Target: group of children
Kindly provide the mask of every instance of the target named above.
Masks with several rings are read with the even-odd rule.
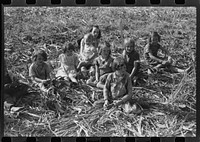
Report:
[[[94,86],[103,89],[104,103],[105,108],[110,104],[117,106],[125,103],[131,99],[132,95],[132,84],[134,85],[139,77],[140,61],[139,53],[135,49],[135,43],[133,39],[129,38],[125,39],[123,44],[124,46],[124,50],[121,56],[117,57],[112,57],[111,50],[111,46],[107,41],[100,43],[101,31],[98,26],[93,26],[89,33],[84,36],[80,43],[80,54],[78,55],[75,53],[73,51],[75,47],[72,43],[64,44],[63,53],[59,56],[60,66],[57,70],[56,77],[60,76],[77,84],[78,84],[79,80],[84,79],[88,85]],[[157,70],[164,67],[169,69],[173,72],[187,72],[191,70],[190,68],[185,70],[177,68],[172,65],[172,60],[167,50],[165,49],[159,44],[160,40],[160,36],[157,32],[153,32],[150,38],[149,42],[145,48],[145,58],[149,64],[149,65],[153,66],[153,69]],[[33,62],[29,69],[29,75],[34,83],[38,84],[39,87],[43,88],[50,80],[50,70],[47,63],[44,61],[47,61],[47,54],[43,50],[39,50],[33,57]],[[159,57],[158,54],[159,49],[166,52],[168,56],[167,59]]]

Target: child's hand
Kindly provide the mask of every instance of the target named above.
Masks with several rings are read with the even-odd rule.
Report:
[[[113,102],[114,106],[118,106],[122,103],[121,102],[120,100],[116,100]]]
[[[169,62],[165,60],[163,62],[162,60],[162,65],[165,65]]]
[[[105,110],[106,109],[107,109],[109,103],[108,100],[106,100],[103,106]]]

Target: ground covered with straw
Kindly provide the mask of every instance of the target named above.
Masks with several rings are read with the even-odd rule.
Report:
[[[196,73],[195,69],[196,65],[196,10],[190,7],[178,8],[167,7],[159,8],[147,8],[143,7],[139,8],[105,8],[101,7],[81,8],[67,8],[31,7],[27,8],[19,7],[13,8],[4,8],[5,55],[4,56],[8,64],[9,71],[19,79],[30,86],[29,92],[25,97],[18,100],[17,105],[24,108],[15,112],[4,107],[4,135],[7,136],[108,136],[136,136],[140,137],[149,136],[169,137],[174,136],[196,136]],[[42,48],[48,53],[48,57],[53,68],[56,69],[57,65],[56,59],[62,51],[62,45],[67,41],[75,41],[83,36],[86,32],[88,27],[94,24],[99,25],[102,31],[102,40],[106,40],[112,43],[113,52],[113,56],[120,53],[123,39],[130,36],[136,40],[136,50],[141,54],[141,60],[143,60],[143,49],[147,42],[150,31],[157,30],[161,35],[161,44],[168,49],[174,60],[174,64],[179,67],[185,68],[189,66],[194,66],[193,70],[189,73],[181,74],[172,74],[165,72],[148,75],[145,81],[133,87],[133,99],[141,111],[137,113],[121,107],[104,110],[101,106],[94,106],[94,101],[102,98],[102,90],[88,86],[81,82],[77,87],[66,83],[60,78],[53,79],[46,92],[42,92],[36,86],[31,86],[28,74],[28,68],[31,63],[31,55],[35,48]],[[142,65],[143,72],[147,75],[145,65]]]

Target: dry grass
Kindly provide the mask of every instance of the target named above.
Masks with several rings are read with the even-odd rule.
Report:
[[[196,74],[194,68],[190,74],[160,74],[149,76],[147,82],[139,87],[133,87],[133,99],[138,105],[142,107],[142,112],[138,114],[124,112],[119,108],[112,108],[106,111],[99,107],[92,107],[90,95],[95,92],[83,85],[73,88],[66,86],[58,85],[57,94],[53,93],[53,89],[49,91],[48,95],[41,92],[38,94],[34,93],[19,101],[19,104],[24,103],[26,109],[19,112],[10,112],[5,109],[4,113],[6,118],[4,122],[4,135],[7,136],[102,136],[160,136],[164,137],[177,136],[196,136]],[[59,55],[62,44],[66,40],[74,40],[83,36],[89,24],[96,24],[100,25],[103,35],[102,40],[107,40],[114,43],[117,48],[121,47],[121,42],[124,38],[129,36],[135,38],[137,46],[136,49],[141,55],[142,60],[143,48],[147,42],[149,31],[156,30],[162,34],[162,45],[167,47],[175,61],[175,65],[181,67],[196,66],[195,56],[196,50],[196,13],[194,8],[172,8],[168,7],[164,8],[107,8],[97,7],[95,8],[12,8],[6,8],[5,11],[5,49],[11,49],[11,52],[5,52],[5,59],[9,61],[8,68],[23,81],[29,83],[27,76],[28,74],[28,66],[30,62],[31,49],[39,46],[44,48],[47,52],[50,59],[54,59]],[[33,39],[26,42],[22,40],[26,35],[30,35]],[[101,96],[101,92],[97,91],[95,94]],[[22,24],[17,23],[21,17]],[[39,91],[36,87],[33,90]],[[16,30],[13,30],[15,26]]]

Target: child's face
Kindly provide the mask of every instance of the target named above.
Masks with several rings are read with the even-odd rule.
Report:
[[[127,42],[125,42],[125,49],[127,53],[129,53],[133,51],[134,49],[134,44],[129,41]]]
[[[126,70],[126,66],[125,63],[121,63],[118,65],[118,69],[116,70],[119,75],[123,75],[124,74]]]
[[[99,34],[99,29],[95,27],[93,27],[92,32],[91,32],[95,39],[96,38],[97,38]]]
[[[111,50],[107,48],[103,48],[101,54],[102,57],[107,58],[109,55],[110,51]]]
[[[86,76],[88,72],[86,68],[85,67],[81,67],[81,73],[85,76]]]
[[[71,56],[73,52],[73,50],[71,49],[67,50],[66,50],[65,54],[68,56]]]
[[[44,58],[40,55],[37,55],[36,62],[38,65],[42,64],[44,62]]]

